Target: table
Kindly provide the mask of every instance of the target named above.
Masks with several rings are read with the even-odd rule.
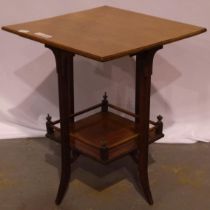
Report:
[[[162,117],[158,116],[156,122],[149,120],[150,108],[150,91],[153,59],[155,54],[158,50],[162,49],[163,45],[199,34],[205,32],[205,28],[164,19],[147,15],[124,10],[107,6],[100,7],[46,19],[2,27],[2,29],[29,39],[42,43],[53,52],[55,57],[58,76],[59,102],[60,120],[53,121],[49,114],[46,121],[47,132],[46,136],[61,143],[61,162],[62,166],[60,183],[56,199],[56,204],[60,204],[64,196],[68,186],[71,172],[71,163],[76,160],[80,154],[84,154],[104,164],[106,164],[124,155],[131,154],[133,158],[138,165],[139,177],[145,197],[149,204],[153,204],[148,175],[148,150],[149,144],[163,137],[163,128]],[[76,113],[74,111],[74,90],[73,61],[74,55],[79,55],[103,62],[118,58],[124,56],[136,56],[135,114],[109,103],[106,92],[103,98],[102,102],[98,104]],[[97,108],[101,108],[99,112],[90,116],[76,121],[76,117]],[[134,118],[134,121],[130,120],[112,112],[113,109],[126,114]],[[56,126],[60,123],[60,127]]]

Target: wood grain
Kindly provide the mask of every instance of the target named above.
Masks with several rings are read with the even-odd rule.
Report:
[[[130,152],[138,149],[138,143],[137,145],[139,134],[136,130],[134,122],[128,119],[122,117],[111,112],[100,112],[75,122],[70,134],[71,138],[71,148],[77,150],[83,154],[87,155],[103,163],[107,163],[123,155],[130,153]],[[149,131],[149,144],[163,137],[162,130],[158,133],[158,126],[151,125]],[[53,131],[52,135],[48,135],[48,137],[59,142],[60,142],[60,128],[55,126],[51,124]],[[104,161],[101,157],[100,150],[104,145],[107,149],[108,153],[108,159]]]
[[[79,121],[75,123],[75,124],[73,132],[72,131],[71,136],[85,143],[93,146],[94,147],[101,148],[104,144],[109,149],[119,145],[125,142],[133,139],[137,137],[139,133],[135,131],[135,126],[133,122],[127,119],[110,112],[101,112],[90,116]]]
[[[90,58],[101,61],[105,61],[131,54],[134,54],[140,51],[169,43],[189,37],[205,32],[205,28],[173,21],[147,15],[111,7],[107,6],[103,6],[97,8],[50,18],[26,23],[6,26],[2,27],[2,29],[19,35],[29,39],[43,43],[50,46],[66,50]],[[44,38],[35,34],[35,33],[40,32],[52,36],[52,38]],[[29,33],[23,33],[18,30],[29,30]]]

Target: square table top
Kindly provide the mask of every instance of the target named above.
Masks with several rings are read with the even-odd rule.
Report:
[[[143,50],[166,44],[202,33],[206,31],[205,28],[178,22],[143,14],[107,6],[103,6],[87,10],[35,21],[25,23],[6,26],[2,27],[2,29],[39,42],[54,47],[66,50],[96,60],[105,61],[127,55],[136,53]]]

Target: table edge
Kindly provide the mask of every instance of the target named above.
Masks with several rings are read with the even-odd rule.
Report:
[[[158,46],[162,46],[170,43],[188,38],[193,36],[198,35],[207,31],[207,29],[203,27],[200,27],[200,30],[198,30],[194,32],[171,39],[170,39],[153,44],[145,46],[130,50],[127,50],[123,52],[117,53],[111,55],[105,56],[99,56],[89,53],[85,51],[81,51],[73,48],[52,42],[49,40],[44,40],[43,38],[35,37],[32,38],[31,36],[26,33],[22,33],[15,30],[9,28],[9,26],[3,26],[1,29],[5,31],[13,33],[20,36],[46,45],[64,50],[82,56],[95,60],[102,62],[104,62],[119,58],[124,56],[133,55],[141,51],[148,50]]]

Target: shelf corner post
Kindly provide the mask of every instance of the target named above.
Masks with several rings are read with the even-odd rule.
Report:
[[[46,137],[50,137],[54,132],[52,125],[52,117],[48,114],[46,118],[46,131],[47,129]]]

